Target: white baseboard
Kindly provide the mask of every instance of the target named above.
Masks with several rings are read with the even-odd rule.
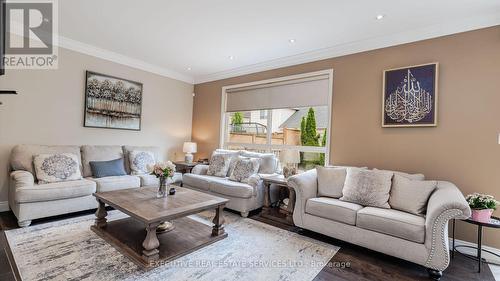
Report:
[[[0,204],[0,212],[10,211],[8,210],[10,210],[9,206],[8,201],[1,201]]]
[[[486,259],[486,261],[498,264],[500,264],[500,257],[495,256],[483,251],[482,254],[482,258]],[[478,255],[477,254],[477,250],[469,248],[459,248],[460,252],[474,256]],[[468,246],[477,247],[477,244],[457,239],[455,241],[455,245],[457,246],[461,245]],[[500,249],[483,245],[483,249],[490,251],[496,254],[500,255]],[[451,250],[452,248],[452,238],[449,238],[449,246]]]

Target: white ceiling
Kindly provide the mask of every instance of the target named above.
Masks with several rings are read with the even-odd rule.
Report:
[[[198,83],[320,59],[404,43],[500,24],[500,0],[418,0],[412,1],[390,0],[243,0],[105,0],[61,0],[59,4],[59,30],[61,46],[89,53],[184,81]],[[386,15],[382,20],[375,20],[377,14]],[[293,38],[297,41],[293,44],[288,41]]]

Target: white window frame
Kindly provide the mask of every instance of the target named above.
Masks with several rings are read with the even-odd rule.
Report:
[[[242,146],[254,149],[265,150],[267,151],[283,149],[297,150],[301,152],[312,152],[325,153],[325,165],[329,165],[331,148],[330,148],[332,132],[331,126],[332,112],[333,80],[333,68],[324,70],[300,74],[276,78],[240,84],[225,86],[222,87],[221,100],[219,147],[224,148],[231,146]],[[230,134],[226,134],[227,124],[230,122],[229,117],[226,113],[227,103],[227,91],[232,89],[266,84],[280,82],[284,82],[292,80],[313,77],[320,75],[328,75],[329,82],[328,105],[328,118],[326,132],[328,133],[327,140],[325,147],[307,146],[275,145],[271,144],[272,130],[269,129],[272,121],[272,110],[268,110],[267,123],[268,128],[267,133],[267,144],[258,144],[238,143],[228,142],[227,138]]]

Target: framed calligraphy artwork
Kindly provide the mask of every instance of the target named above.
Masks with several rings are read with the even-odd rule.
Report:
[[[430,63],[421,65],[385,70],[383,74],[382,116],[382,127],[408,127],[437,126],[438,74],[438,63]]]

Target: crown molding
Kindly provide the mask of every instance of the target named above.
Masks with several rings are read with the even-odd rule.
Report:
[[[457,33],[499,25],[500,25],[500,13],[487,16],[476,17],[450,22],[443,24],[434,25],[402,32],[350,42],[312,51],[267,61],[259,63],[205,75],[195,77],[194,83],[198,84],[254,73],[284,67],[331,58],[367,51],[408,43],[439,37]]]
[[[112,51],[101,48],[59,35],[60,34],[55,34],[54,45],[77,52],[113,62],[162,76],[173,79],[182,81],[190,84],[194,84],[194,78],[190,76],[162,67],[148,63],[142,60],[123,55]],[[13,22],[10,24],[14,27],[10,32],[19,36],[24,36],[24,34],[19,31],[23,30],[23,25],[17,22]]]
[[[182,81],[187,83],[194,84],[194,79],[190,76],[162,67],[148,63],[144,61],[127,56],[108,50],[104,49],[72,39],[59,35],[58,45],[63,48],[92,56],[131,67],[156,74],[166,77]]]

